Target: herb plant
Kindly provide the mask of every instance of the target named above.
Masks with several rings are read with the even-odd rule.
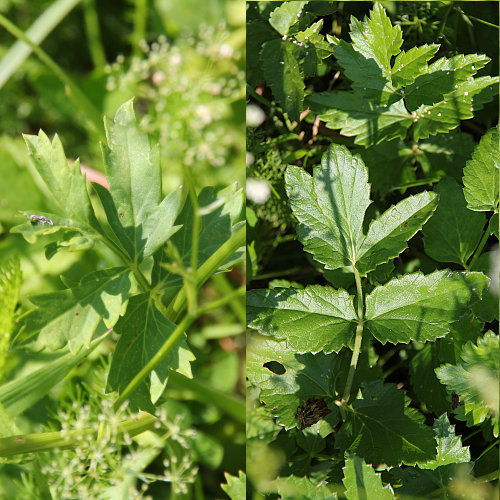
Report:
[[[260,91],[250,92],[252,105],[267,106],[267,115],[249,131],[255,164],[250,166],[251,176],[264,178],[270,186],[270,196],[289,208],[281,214],[281,225],[271,225],[266,206],[257,200],[250,204],[249,253],[253,274],[247,297],[247,321],[250,328],[247,361],[248,392],[254,407],[247,416],[248,471],[253,498],[464,498],[494,498],[498,488],[498,280],[490,270],[499,258],[493,247],[498,237],[498,131],[493,121],[477,122],[482,131],[477,142],[464,131],[463,120],[469,119],[497,95],[498,77],[475,75],[490,59],[482,54],[440,56],[437,43],[402,47],[404,37],[400,26],[393,24],[382,5],[376,4],[363,21],[350,17],[350,42],[323,30],[338,27],[335,6],[312,2],[287,2],[277,5],[250,9],[249,32],[254,44],[266,41],[247,78]],[[267,171],[272,153],[282,159],[283,180]],[[278,64],[267,64],[266,43],[280,48]],[[278,234],[280,241],[267,246],[261,231]],[[335,89],[317,92],[326,82]],[[279,154],[265,150],[278,144]],[[300,56],[306,50],[317,58]],[[461,150],[459,141],[471,141]]]

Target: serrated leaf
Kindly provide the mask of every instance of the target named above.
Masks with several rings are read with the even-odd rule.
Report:
[[[431,215],[437,204],[436,195],[424,192],[412,197],[408,197],[389,209],[371,224],[365,236],[362,230],[366,209],[370,203],[368,177],[367,169],[360,158],[352,155],[344,146],[332,145],[323,157],[321,167],[315,168],[313,178],[298,167],[289,166],[285,175],[287,191],[291,207],[298,220],[297,233],[306,250],[314,255],[314,259],[326,265],[326,269],[336,269],[340,267],[353,266],[363,275],[398,255],[406,248],[407,242],[422,226]]]
[[[298,61],[299,49],[291,40],[284,40],[278,39],[266,42],[263,46],[261,54],[263,73],[267,83],[271,88],[275,98],[292,120],[299,121],[302,109],[304,96],[304,77],[302,68]]]
[[[360,94],[344,91],[334,91],[330,92],[316,93],[306,98],[306,103],[319,118],[324,121],[327,128],[340,129],[341,134],[348,137],[356,136],[355,143],[361,145],[371,145],[397,138],[405,138],[408,129],[413,123],[412,115],[407,112],[402,99],[388,105],[384,105],[365,99]]]
[[[85,177],[80,170],[80,164],[78,160],[69,165],[66,158],[61,141],[56,134],[52,142],[41,129],[38,136],[30,135],[23,136],[36,169],[39,173],[65,218],[73,221],[74,226],[90,236],[97,237],[100,229],[92,207],[85,183]]]
[[[348,451],[364,458],[368,462],[375,464],[384,463],[388,465],[399,465],[403,463],[410,465],[431,459],[434,455],[435,447],[431,429],[424,424],[424,418],[415,409],[407,407],[409,400],[405,401],[405,393],[392,384],[383,384],[381,380],[366,384],[361,396],[353,401],[351,407],[347,409],[347,417],[336,437],[336,446],[342,450]]]
[[[383,486],[380,474],[377,474],[370,465],[367,465],[363,459],[356,456],[352,456],[347,458],[345,467],[343,468],[344,472],[343,483],[346,489],[345,493],[347,500],[387,500],[394,499],[394,493],[390,485]]]
[[[495,271],[499,257],[498,251],[492,250],[494,251],[482,253],[474,262],[470,269],[472,271],[478,271],[482,272],[492,280],[490,286],[483,296],[481,301],[478,302],[472,306],[472,310],[475,316],[480,320],[488,323],[499,319],[499,312],[498,290],[494,289],[493,281],[495,280]]]
[[[246,496],[246,476],[244,472],[238,470],[238,477],[232,475],[226,472],[224,474],[227,484],[221,484],[221,487],[231,500],[245,500]]]
[[[446,385],[449,392],[454,391],[460,396],[460,400],[463,404],[463,413],[467,419],[469,425],[476,425],[484,422],[487,418],[491,418],[494,426],[494,435],[498,437],[499,425],[498,405],[499,383],[499,358],[498,354],[499,344],[499,337],[490,331],[477,341],[477,346],[470,342],[463,347],[461,354],[462,361],[454,365],[448,364],[441,366],[435,370],[438,377],[442,383]]]
[[[294,38],[299,42],[304,44],[306,50],[314,49],[314,52],[319,62],[332,54],[333,49],[320,32],[323,26],[323,19],[319,20],[303,31],[294,34]],[[311,54],[306,53],[310,58]]]
[[[107,383],[107,391],[123,391],[142,368],[147,364],[173,332],[177,326],[159,312],[148,292],[131,297],[126,313],[116,324],[114,329],[120,336],[112,360]],[[167,382],[169,371],[174,370],[191,378],[190,362],[195,359],[186,344],[185,333],[152,372],[150,376],[139,385],[135,391],[130,394],[129,402],[133,410],[141,409],[154,412],[154,403],[160,397]]]
[[[260,52],[264,43],[278,36],[278,34],[270,27],[268,23],[258,20],[253,20],[246,23],[246,75],[247,83],[252,86],[256,86],[262,78],[261,71],[261,67]]]
[[[30,297],[30,301],[37,307],[20,319],[18,325],[17,342],[24,343],[32,340],[32,347],[37,350],[47,347],[54,350],[66,346],[75,354],[84,346],[88,347],[94,333],[102,333],[115,325],[120,315],[124,313],[128,301],[129,295],[135,292],[136,285],[131,272],[128,268],[120,267],[97,271],[85,276],[78,285],[66,290]]]
[[[467,269],[467,263],[477,246],[483,234],[483,230],[486,220],[484,214],[475,212],[467,209],[463,191],[456,181],[450,178],[443,178],[434,189],[439,195],[439,204],[434,215],[423,227],[424,243],[425,250],[428,255],[439,262],[454,262]]]
[[[305,5],[307,5],[308,1],[296,1],[292,2],[284,2],[279,6],[274,9],[269,18],[269,24],[284,37],[288,34],[290,27],[297,23],[300,18],[300,16]]]
[[[450,328],[449,323],[459,320],[467,311],[468,307],[480,298],[489,283],[488,278],[481,273],[473,272],[456,272],[441,270],[428,275],[417,273],[405,275],[399,278],[395,278],[385,285],[375,288],[366,298],[365,326],[377,340],[384,344],[388,342],[395,343],[402,342],[406,343],[411,340],[423,342],[434,340],[447,334]]]
[[[356,315],[353,304],[353,298],[344,290],[336,290],[331,287],[311,285],[302,290],[287,288],[279,288],[263,290],[252,290],[247,293],[247,316],[248,326],[276,339],[286,339],[288,345],[300,353],[316,353],[322,350],[326,353],[333,351],[337,352],[344,346],[348,345],[353,337],[355,328]]]
[[[474,151],[471,158],[466,165],[463,178],[465,199],[467,200],[467,206],[470,210],[483,211],[494,211],[498,214],[499,196],[499,172],[500,166],[499,137],[498,128],[494,128],[489,130],[481,139],[478,145]]]
[[[337,494],[329,489],[326,484],[313,482],[312,480],[307,477],[292,476],[277,479],[273,484],[275,485],[282,500],[315,500],[319,498],[327,498],[330,500],[337,500]]]
[[[5,364],[14,323],[14,314],[18,301],[22,278],[19,259],[16,256],[11,258],[0,263],[0,374],[3,374],[3,368]]]
[[[137,262],[154,253],[180,226],[173,226],[181,203],[181,188],[174,191],[161,200],[161,172],[158,146],[151,148],[147,134],[141,132],[135,117],[132,101],[128,101],[117,110],[114,120],[105,118],[105,126],[108,145],[103,145],[103,153],[110,192],[98,185],[94,185],[103,205],[111,227],[122,247],[131,259]]]
[[[455,437],[455,426],[450,424],[447,414],[445,413],[435,420],[434,425],[435,438],[437,443],[437,454],[435,459],[426,463],[420,464],[420,468],[434,470],[442,466],[457,463],[465,463],[470,462],[471,457],[469,447],[463,447],[460,435]]]
[[[402,51],[398,54],[394,62],[391,72],[392,83],[397,88],[408,85],[414,82],[415,78],[419,75],[423,74],[427,68],[427,63],[436,53],[440,46],[436,44],[425,44],[419,47],[413,47],[406,52]]]

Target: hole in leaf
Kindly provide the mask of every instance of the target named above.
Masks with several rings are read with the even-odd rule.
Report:
[[[287,372],[286,371],[285,367],[280,363],[276,361],[270,361],[265,363],[262,365],[273,373],[277,375],[282,375]]]

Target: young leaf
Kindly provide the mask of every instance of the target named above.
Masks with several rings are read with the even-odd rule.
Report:
[[[133,261],[137,262],[153,254],[180,226],[173,226],[181,203],[181,192],[180,188],[166,196],[161,202],[161,175],[158,146],[151,149],[148,136],[139,129],[133,109],[132,101],[128,101],[117,110],[114,120],[104,119],[108,146],[103,145],[103,153],[110,193],[101,186],[95,186],[104,208],[110,225],[122,247]]]
[[[401,464],[412,465],[418,462],[427,461],[433,457],[435,448],[431,429],[424,424],[424,418],[415,409],[407,407],[410,400],[406,400],[404,391],[398,390],[394,384],[384,384],[379,380],[366,385],[360,397],[352,402],[351,408],[347,409],[347,418],[336,436],[336,446],[342,450],[348,451],[362,457],[368,462],[375,464],[383,463],[396,466]]]
[[[325,265],[328,270],[346,266],[355,266],[363,276],[378,266],[399,255],[406,247],[407,242],[422,226],[432,214],[437,204],[437,198],[433,193],[422,192],[413,197],[408,197],[389,209],[370,225],[367,235],[363,234],[362,227],[366,209],[370,203],[368,177],[367,169],[360,158],[352,155],[344,146],[332,145],[323,157],[321,167],[315,168],[313,178],[297,167],[290,166],[287,170],[285,176],[287,191],[292,209],[299,222],[297,233],[306,250],[314,255],[314,258]]]
[[[383,486],[380,474],[377,474],[370,465],[367,465],[363,459],[354,455],[346,459],[346,465],[344,468],[344,475],[343,482],[346,489],[345,495],[348,500],[390,500],[395,498],[394,493],[390,485]]]
[[[466,463],[471,461],[470,452],[468,447],[463,447],[460,436],[455,436],[455,426],[450,424],[447,414],[445,413],[435,420],[434,425],[435,438],[437,442],[437,455],[435,459],[419,465],[423,469],[429,469],[434,470],[439,467],[454,463]]]
[[[464,175],[463,179],[464,187],[464,194],[467,201],[467,206],[470,210],[483,211],[494,211],[498,214],[499,196],[499,172],[500,166],[499,137],[498,128],[494,128],[489,130],[481,139],[472,156],[464,169]]]
[[[69,289],[37,296],[29,298],[36,308],[20,319],[18,325],[17,342],[25,343],[37,335],[32,347],[37,350],[47,347],[54,350],[67,345],[72,352],[76,353],[84,346],[88,347],[94,333],[102,333],[107,329],[112,328],[126,309],[129,295],[135,292],[136,285],[130,270],[126,268],[111,268],[92,273],[84,277],[78,285]]]
[[[242,500],[246,495],[246,476],[244,472],[238,470],[238,477],[232,475],[226,472],[224,474],[226,480],[226,484],[221,484],[221,487],[231,500]]]
[[[454,272],[443,270],[427,275],[419,273],[409,274],[392,280],[384,286],[376,287],[366,298],[366,328],[383,344],[389,342],[393,343],[415,341],[425,342],[445,335],[450,331],[449,323],[456,321],[467,312],[468,307],[480,298],[489,283],[488,278],[481,273],[473,272]]]
[[[115,330],[120,336],[112,360],[107,383],[107,391],[123,391],[137,374],[152,358],[174,330],[176,326],[158,311],[148,292],[131,297],[126,314],[116,323]],[[166,384],[170,369],[191,377],[190,362],[195,358],[186,346],[185,335],[154,370],[149,378],[142,382],[138,388],[130,395],[130,405],[133,410],[141,409],[154,412],[154,403],[161,395]]]
[[[308,1],[296,1],[292,2],[285,2],[274,9],[269,18],[270,25],[283,36],[287,35],[291,26],[298,22],[304,6],[307,5]]]
[[[490,331],[477,341],[477,346],[469,342],[462,350],[461,355],[462,361],[454,365],[448,364],[441,366],[435,370],[440,381],[447,387],[448,391],[457,393],[463,403],[461,414],[467,421],[469,425],[476,425],[491,417],[494,425],[494,435],[498,436],[499,423],[498,408],[499,380],[499,358],[498,354],[499,344],[499,337]],[[462,406],[457,407],[458,411]]]
[[[322,350],[326,353],[333,351],[337,352],[344,346],[349,345],[354,334],[356,315],[353,303],[353,298],[344,290],[336,290],[331,287],[312,285],[302,290],[288,288],[280,289],[252,290],[247,293],[247,319],[249,327],[256,329],[265,335],[269,335],[276,339],[286,339],[289,346],[300,353],[316,353]]]
[[[443,178],[434,189],[439,195],[439,205],[433,217],[423,226],[424,242],[425,251],[428,255],[439,262],[454,262],[466,268],[468,260],[476,248],[482,236],[485,223],[484,214],[475,212],[467,209],[463,191],[456,181],[450,178]]]

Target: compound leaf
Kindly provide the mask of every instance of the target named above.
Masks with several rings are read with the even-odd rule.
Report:
[[[247,293],[247,319],[249,327],[256,329],[263,334],[271,336],[276,339],[286,339],[289,346],[300,353],[316,353],[322,350],[326,353],[339,350],[350,343],[354,333],[356,315],[353,304],[353,298],[344,290],[337,290],[331,287],[311,285],[302,290],[290,288],[279,288],[260,290],[252,290]]]
[[[407,51],[401,51],[397,56],[391,71],[392,75],[391,76],[393,85],[397,88],[408,85],[414,82],[418,75],[424,74],[427,67],[427,63],[436,53],[440,46],[436,44],[425,45],[418,47],[414,47]]]
[[[467,311],[468,307],[478,300],[488,285],[489,279],[480,272],[452,272],[445,269],[426,275],[419,273],[409,274],[393,279],[385,285],[376,287],[366,298],[366,327],[378,341],[384,344],[388,342],[395,343],[402,342],[407,343],[411,340],[423,342],[445,336],[450,330],[449,323],[459,320]]]
[[[107,391],[123,391],[137,374],[153,357],[175,329],[176,325],[170,321],[159,311],[148,293],[144,293],[131,297],[126,314],[116,323],[115,330],[120,336],[112,360],[107,383]],[[160,396],[166,384],[170,370],[174,370],[191,378],[190,362],[195,359],[185,342],[185,334],[155,368],[147,379],[142,382],[130,396],[129,400],[132,410],[141,409],[154,412],[154,403]]]
[[[466,165],[463,178],[465,199],[467,200],[467,206],[470,210],[481,211],[494,211],[498,214],[499,196],[499,172],[500,166],[499,137],[498,128],[494,128],[489,130],[481,139],[479,144],[474,151],[471,158]]]
[[[383,486],[380,474],[376,473],[371,465],[367,465],[363,459],[354,455],[346,459],[346,464],[344,468],[344,475],[343,482],[346,489],[345,495],[348,500],[389,500],[394,499],[394,493],[390,485]]]
[[[74,287],[61,291],[30,297],[30,301],[37,307],[21,318],[18,323],[18,331],[16,341],[24,343],[37,336],[33,343],[32,347],[37,350],[47,347],[54,350],[68,345],[69,349],[74,353],[78,352],[83,346],[88,347],[94,333],[101,333],[114,326],[118,319],[125,311],[130,294],[135,293],[136,285],[131,272],[128,268],[120,267],[97,271],[86,276]]]
[[[408,407],[409,400],[406,400],[404,391],[398,390],[394,384],[384,384],[379,380],[367,384],[361,392],[361,396],[353,401],[351,406],[347,411],[347,417],[336,437],[336,446],[343,450],[348,451],[362,457],[368,462],[375,464],[383,463],[395,466],[402,464],[410,465],[432,459],[435,455],[435,447],[431,429],[425,425],[423,416],[414,409]]]
[[[428,255],[439,262],[454,262],[466,268],[468,260],[476,248],[483,234],[483,230],[486,220],[484,214],[467,209],[463,191],[456,181],[450,178],[443,178],[434,189],[439,195],[439,205],[433,217],[427,222],[423,228],[425,250]]]

